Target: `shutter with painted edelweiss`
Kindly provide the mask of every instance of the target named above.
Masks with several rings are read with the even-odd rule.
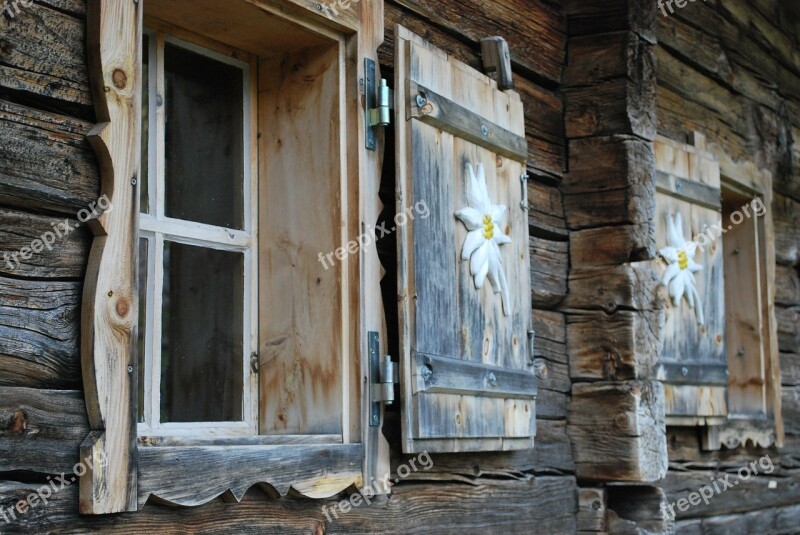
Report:
[[[728,375],[725,345],[725,313],[722,240],[716,237],[721,220],[720,171],[715,157],[704,150],[704,139],[697,133],[694,145],[686,145],[664,138],[656,140],[656,187],[657,244],[660,263],[659,272],[668,294],[662,338],[663,344],[656,376],[665,383],[667,425],[707,426],[706,441],[713,436],[715,427],[724,423],[727,412],[727,395]]]
[[[414,214],[405,221],[396,219],[398,234],[398,279],[404,452],[428,452],[509,450],[532,448],[535,431],[535,377],[530,359],[532,335],[529,331],[531,312],[525,167],[527,152],[522,104],[516,92],[498,90],[495,81],[448,56],[404,28],[396,27],[395,101],[397,110],[398,214]]]

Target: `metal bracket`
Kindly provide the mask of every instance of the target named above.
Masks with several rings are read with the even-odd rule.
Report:
[[[522,199],[520,205],[521,209],[526,212],[529,211],[528,201],[527,184],[529,177],[528,173],[524,170],[520,177],[521,183],[521,187]]]
[[[395,401],[394,390],[394,384],[399,383],[398,365],[392,361],[390,355],[384,355],[382,360],[380,354],[379,333],[370,331],[368,336],[370,371],[370,383],[369,387],[370,397],[370,426],[380,426],[380,411],[381,403],[389,405]]]
[[[529,364],[532,365],[535,363],[535,331],[531,329],[528,332],[528,352]]]
[[[365,75],[365,115],[366,137],[365,145],[367,149],[375,150],[377,144],[375,128],[388,126],[391,122],[391,115],[393,95],[393,91],[389,88],[385,79],[381,79],[379,85],[376,85],[376,65],[374,60],[365,57],[364,63]]]

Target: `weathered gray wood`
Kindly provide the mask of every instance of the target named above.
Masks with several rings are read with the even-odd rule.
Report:
[[[570,171],[564,181],[564,207],[568,226],[574,230],[624,224],[653,224],[655,211],[654,157],[652,144],[638,139],[624,136],[579,139],[570,141]],[[652,249],[650,232],[639,235],[647,241],[634,244],[625,244],[625,249]]]
[[[789,266],[796,266],[800,261],[800,236],[797,230],[800,226],[800,202],[782,195],[776,194],[773,200],[772,207],[775,236],[776,262],[780,265]]]
[[[240,501],[249,488],[255,485],[267,485],[281,495],[286,495],[291,487],[302,494],[319,498],[332,496],[360,480],[363,449],[360,444],[345,445],[307,445],[290,448],[283,446],[195,446],[181,447],[159,446],[138,448],[138,501],[141,508],[151,495],[165,502],[177,505],[194,506],[206,503],[219,496],[230,494],[236,501]]]
[[[89,430],[82,392],[10,387],[0,387],[0,473],[21,470],[50,475],[73,470],[74,465],[79,461],[79,447]]]
[[[661,322],[662,311],[650,311],[646,312],[619,310],[613,314],[595,310],[596,311],[575,311],[568,316],[567,332],[568,336],[568,353],[570,357],[570,375],[575,380],[621,380],[644,379],[653,377],[658,353],[658,327]]]
[[[607,81],[595,86],[569,88],[565,92],[567,136],[573,139],[594,136],[601,136],[617,134],[631,134],[646,140],[652,140],[656,136],[655,113],[655,83],[654,54],[649,50],[648,65],[630,74],[635,78],[619,78]]]
[[[660,280],[651,262],[638,262],[632,264],[608,267],[586,268],[573,268],[570,273],[568,295],[562,306],[567,309],[602,310],[610,314],[620,309],[644,311],[662,309],[664,296],[659,291]]]
[[[90,244],[90,239],[86,227],[74,218],[53,217],[0,207],[0,270],[0,274],[16,277],[35,278],[80,279],[84,276]],[[31,248],[35,240],[45,241],[49,245],[35,245],[41,252],[31,252],[28,261],[18,254],[15,258],[12,253],[18,252],[24,247]],[[69,227],[68,234],[64,227]]]
[[[514,85],[511,63],[511,57],[508,44],[503,37],[496,36],[481,39],[481,52],[484,72],[494,76],[500,90],[513,89]]]
[[[686,472],[671,471],[660,485],[667,495],[668,502],[673,503],[682,498],[688,498],[689,493],[696,492],[703,486],[712,484],[712,477],[725,479],[725,474],[729,474],[729,483],[733,486],[727,487],[725,491],[714,495],[707,505],[702,501],[697,505],[693,505],[683,512],[676,506],[674,510],[678,521],[690,518],[704,518],[727,514],[740,513],[797,504],[800,499],[800,478],[796,477],[786,478],[770,476],[759,464],[760,458],[751,458],[748,462],[724,472],[705,470],[698,470]],[[746,466],[748,471],[752,471],[748,464],[755,461],[760,475],[754,476],[744,479],[738,477],[737,471]],[[723,488],[724,484],[720,481],[717,488]],[[764,466],[769,470],[769,464],[765,462]]]
[[[602,488],[580,488],[578,495],[578,512],[576,520],[578,532],[583,533],[587,532],[591,533],[606,532],[606,505],[607,499],[606,490]]]
[[[781,352],[800,353],[800,328],[797,327],[800,325],[800,306],[788,307],[783,307],[775,306],[775,312],[777,321],[778,343]]]
[[[658,382],[627,382],[623,383],[575,383],[572,389],[572,401],[569,408],[568,427],[578,477],[591,480],[636,481],[655,481],[664,476],[667,470],[667,449],[664,437],[664,387]]]
[[[778,265],[776,268],[775,286],[776,290],[775,303],[779,306],[795,306],[800,305],[800,273],[797,268]]]
[[[618,265],[623,263],[647,260],[653,258],[656,252],[655,243],[655,228],[650,221],[636,224],[626,224],[607,227],[591,228],[570,232],[570,239],[571,263],[575,266],[587,266]]]
[[[610,5],[603,0],[567,0],[564,5],[564,9],[568,17],[568,32],[570,36],[577,36],[630,30],[634,31],[648,39],[652,38],[652,31],[657,14],[657,6],[652,2],[640,2],[636,0],[621,0]]]
[[[488,379],[482,393],[471,386],[471,394],[412,390],[420,373],[414,360],[416,355],[433,355],[532,374],[528,341],[530,314],[527,212],[522,210],[524,149],[509,150],[506,144],[493,141],[503,129],[520,144],[524,130],[522,105],[516,93],[498,91],[493,80],[453,59],[400,26],[395,28],[395,79],[396,107],[407,111],[397,123],[397,213],[416,203],[425,202],[431,207],[431,216],[398,226],[398,298],[400,304],[400,350],[404,444],[403,451],[482,451],[531,447],[535,428],[535,406],[530,398],[485,396],[493,389]],[[502,230],[511,240],[501,250],[504,273],[513,291],[505,296],[492,291],[489,281],[480,289],[460,255],[466,234],[463,223],[455,217],[456,212],[469,205],[470,171],[485,175],[492,203],[507,206]],[[414,110],[433,116],[445,100],[474,123],[471,127],[464,123],[426,122]],[[455,111],[438,118],[448,122]],[[480,128],[486,126],[486,142]],[[425,101],[416,102],[423,92]],[[500,290],[499,276],[494,288]]]
[[[797,527],[800,523],[800,505],[788,505],[777,507],[771,507],[745,513],[731,514],[723,514],[708,518],[682,520],[675,522],[675,532],[684,535],[725,535],[731,533],[755,533],[792,534],[797,532]]]
[[[800,385],[800,354],[786,353],[782,353],[780,357],[781,381],[783,385],[790,386],[796,386]]]
[[[81,294],[81,285],[77,282],[45,281],[34,281],[0,278],[0,385],[72,389],[80,387],[80,368],[78,344],[79,315]]]
[[[536,399],[536,379],[532,371],[518,371],[495,366],[484,365],[446,357],[417,353],[415,357],[415,393],[421,392],[472,395],[480,395],[486,397],[525,399]]]
[[[669,533],[672,521],[664,511],[666,500],[664,493],[660,488],[653,486],[629,486],[613,484],[608,487],[608,533],[638,535],[645,533]]]
[[[524,137],[516,134],[499,125],[493,123],[480,115],[441,95],[424,85],[411,81],[409,87],[407,108],[410,117],[416,118],[423,122],[490,150],[497,154],[524,162],[527,156],[527,143]],[[422,100],[417,99],[422,96]]]
[[[27,534],[47,530],[58,533],[77,534],[93,531],[110,531],[125,535],[137,535],[144,532],[169,534],[190,532],[217,533],[257,533],[265,535],[306,535],[310,533],[346,534],[350,533],[436,535],[497,532],[518,535],[574,533],[577,504],[575,477],[538,477],[521,480],[480,479],[468,486],[461,482],[429,484],[402,481],[394,487],[391,498],[377,498],[343,513],[339,508],[336,515],[330,510],[350,494],[323,501],[298,500],[293,498],[271,499],[257,488],[250,490],[242,503],[230,504],[217,500],[197,508],[177,509],[151,502],[139,512],[97,517],[77,515],[77,490],[71,485],[55,494],[47,505],[39,504],[4,527],[4,534]],[[15,503],[37,489],[39,484],[0,483],[0,504]],[[446,520],[441,514],[447,510]]]
[[[690,180],[657,170],[655,179],[657,191],[662,192],[677,199],[718,211],[721,210],[721,193],[719,188],[711,187],[696,181]]]
[[[784,386],[782,389],[782,411],[784,422],[785,432],[788,434],[800,435],[800,386]]]
[[[34,95],[44,101],[70,110],[83,118],[91,118],[91,101],[85,52],[85,3],[74,0],[51,0],[43,2],[29,2],[25,5],[18,1],[20,12],[13,17],[4,16],[0,18],[0,33],[3,37],[0,53],[0,86]]]
[[[546,308],[553,307],[563,301],[567,294],[567,280],[569,268],[569,243],[541,238],[536,236],[530,236],[529,240],[531,268],[530,272],[531,282],[532,302],[534,306]]]
[[[90,123],[60,115],[36,110],[10,102],[0,101],[0,200],[4,205],[39,210],[45,209],[75,217],[79,210],[86,208],[99,197],[99,176],[95,158],[85,138],[91,127]]]

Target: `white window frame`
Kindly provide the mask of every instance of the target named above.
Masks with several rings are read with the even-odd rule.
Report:
[[[148,134],[148,161],[141,164],[148,168],[148,213],[139,212],[139,238],[147,240],[147,277],[145,321],[144,398],[144,422],[139,422],[137,428],[139,437],[154,436],[198,437],[207,438],[252,436],[258,434],[258,375],[251,367],[250,358],[258,350],[258,235],[257,161],[257,154],[253,146],[256,128],[253,104],[253,64],[227,56],[209,48],[179,39],[161,31],[145,29],[144,34],[148,36],[149,101]],[[165,423],[160,421],[161,389],[161,342],[164,240],[189,245],[244,254],[243,311],[242,420],[229,422],[193,422]],[[165,107],[157,105],[159,95],[165,95],[164,49],[167,43],[241,69],[243,73],[243,226],[243,230],[232,229],[167,217],[165,213]]]

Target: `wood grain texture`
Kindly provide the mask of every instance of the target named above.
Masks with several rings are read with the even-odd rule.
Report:
[[[363,447],[359,444],[348,445],[258,446],[187,446],[181,447],[159,446],[138,448],[138,504],[142,507],[151,495],[170,505],[195,506],[206,503],[221,495],[226,500],[240,501],[251,486],[260,485],[271,494],[286,495],[291,488],[303,496],[314,498],[328,498],[353,485],[362,486]]]
[[[395,30],[397,53],[395,60],[396,78],[396,109],[406,110],[406,120],[398,121],[397,132],[398,191],[397,212],[423,201],[430,209],[430,217],[398,226],[399,287],[402,379],[404,383],[404,451],[468,451],[530,447],[531,440],[504,443],[504,437],[533,437],[534,406],[527,399],[424,392],[415,393],[410,387],[425,371],[416,364],[414,355],[423,354],[468,361],[486,368],[486,378],[495,366],[531,374],[527,347],[530,301],[526,296],[528,283],[527,217],[520,208],[522,163],[497,155],[471,141],[471,137],[454,135],[452,129],[443,131],[415,118],[411,110],[419,106],[412,88],[420,85],[484,118],[486,125],[496,125],[520,137],[523,133],[522,107],[517,93],[497,91],[495,82],[448,56],[398,25]],[[502,261],[513,295],[508,318],[501,311],[500,295],[491,292],[488,284],[477,292],[472,278],[459,256],[466,231],[453,214],[469,204],[465,192],[466,166],[480,164],[486,169],[491,201],[508,207],[505,234],[510,234],[511,244],[501,249]],[[485,389],[491,391],[491,381]]]
[[[88,136],[99,161],[102,193],[111,201],[113,209],[103,214],[91,228],[94,238],[83,289],[81,359],[86,405],[92,431],[81,447],[81,458],[106,459],[102,465],[97,463],[80,478],[81,510],[84,514],[102,514],[136,509],[135,419],[136,365],[135,351],[137,307],[136,279],[138,191],[135,187],[140,169],[141,30],[142,5],[104,0],[89,0],[87,17],[88,51],[92,92],[98,123]]]
[[[81,384],[81,377],[79,349],[79,321],[81,293],[81,285],[77,282],[45,281],[28,281],[16,279],[0,278],[0,384],[6,386],[64,389],[78,389]]]
[[[349,494],[323,501],[310,501],[287,497],[277,500],[266,500],[263,491],[253,488],[241,503],[228,503],[218,500],[196,508],[177,509],[150,502],[139,512],[101,517],[78,516],[76,510],[77,492],[71,486],[54,495],[48,504],[35,507],[4,528],[4,533],[19,534],[45,530],[67,534],[79,534],[93,531],[135,535],[143,532],[224,534],[231,533],[257,533],[265,535],[298,535],[312,533],[346,534],[350,533],[436,535],[450,535],[454,533],[498,532],[523,535],[537,534],[550,535],[574,533],[577,504],[575,477],[530,477],[520,480],[479,479],[473,484],[458,482],[432,484],[424,482],[401,482],[394,487],[392,499],[377,498],[343,514],[338,508],[336,517],[331,511],[341,500],[349,498]],[[15,503],[37,489],[39,484],[0,482],[0,503]],[[448,511],[447,522],[443,521],[442,510]],[[330,520],[326,519],[322,506],[326,506]]]
[[[0,202],[10,207],[39,210],[43,209],[73,217],[99,196],[99,178],[96,159],[85,137],[92,125],[84,121],[59,114],[34,109],[0,99]]]
[[[658,12],[655,4],[651,2],[640,2],[636,0],[623,0],[610,5],[602,0],[566,0],[563,7],[568,18],[568,33],[571,37],[584,35],[599,34],[630,30],[635,32],[647,39],[653,39],[652,30]]]
[[[46,474],[55,474],[72,471],[75,464],[79,459],[79,446],[89,432],[89,427],[82,392],[71,390],[54,390],[0,386],[0,471],[5,472],[20,470]]]
[[[41,103],[46,107],[56,107],[70,112],[81,118],[90,119],[92,115],[92,102],[87,68],[85,42],[86,25],[85,20],[85,2],[74,0],[47,0],[40,2],[18,3],[19,13],[13,17],[3,16],[0,20],[0,33],[2,37],[0,49],[0,86],[6,89],[25,93],[27,99]]]
[[[663,477],[667,470],[667,448],[665,438],[664,409],[664,387],[658,382],[590,383],[574,383],[572,389],[572,401],[569,408],[568,427],[578,477],[591,480],[634,481],[655,481]]]

